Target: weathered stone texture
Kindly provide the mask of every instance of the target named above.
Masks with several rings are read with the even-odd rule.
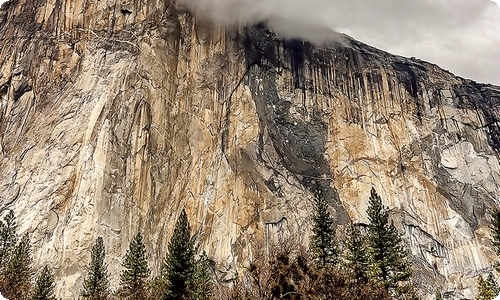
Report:
[[[493,261],[487,212],[499,199],[499,126],[500,88],[459,78],[427,62],[394,56],[347,38],[322,49],[303,42],[281,40],[262,26],[247,28],[222,28],[199,21],[169,1],[11,0],[0,9],[0,209],[15,209],[23,232],[30,231],[37,261],[47,262],[56,268],[59,296],[73,300],[82,281],[90,247],[97,236],[105,236],[110,267],[115,280],[130,238],[139,230],[143,231],[151,260],[160,261],[178,213],[185,206],[205,251],[218,261],[221,272],[245,266],[253,250],[279,235],[296,234],[307,241],[312,190],[319,185],[326,189],[341,226],[350,220],[365,222],[369,189],[374,186],[390,209],[412,252],[421,288],[432,294],[436,286],[457,296],[472,297],[474,277],[488,269]]]

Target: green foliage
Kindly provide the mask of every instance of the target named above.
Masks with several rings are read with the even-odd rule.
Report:
[[[105,249],[102,237],[98,237],[94,246],[91,251],[91,260],[87,269],[88,273],[83,283],[83,288],[80,292],[80,296],[84,299],[99,300],[107,299],[109,295],[109,275],[107,271],[107,265],[105,262]]]
[[[54,295],[54,291],[55,285],[52,273],[48,266],[45,266],[36,280],[34,289],[30,298],[32,300],[56,300],[56,297]]]
[[[493,274],[490,272],[488,275],[486,282],[487,284],[492,290],[495,295],[499,295],[500,291],[500,288]]]
[[[368,237],[371,254],[372,264],[372,272],[371,277],[382,284],[387,291],[395,291],[401,282],[408,280],[411,274],[409,264],[407,260],[407,254],[402,245],[402,240],[393,222],[389,222],[389,213],[386,207],[383,206],[381,199],[372,187],[367,212],[370,223],[368,229]]]
[[[193,298],[199,300],[208,300],[212,294],[214,288],[214,284],[212,274],[212,269],[208,257],[204,251],[196,261],[194,272],[193,276],[192,287]]]
[[[319,266],[323,267],[330,265],[336,264],[338,259],[338,253],[335,236],[335,222],[328,209],[329,207],[328,203],[321,188],[317,188],[316,194],[312,219],[313,219],[313,224],[310,248],[316,261]]]
[[[176,223],[173,234],[168,245],[168,251],[163,265],[160,271],[159,279],[157,281],[159,285],[157,288],[164,290],[163,299],[180,299],[188,299],[191,297],[190,286],[194,277],[195,267],[195,257],[194,240],[191,235],[191,228],[185,210],[183,209]]]
[[[124,268],[120,276],[120,296],[124,299],[131,299],[144,300],[148,298],[148,278],[151,270],[148,267],[146,257],[146,249],[144,244],[142,235],[139,232],[132,240],[122,265]]]
[[[406,253],[403,248],[401,238],[393,223],[389,221],[389,212],[373,188],[367,212],[370,222],[366,235],[362,233],[359,226],[352,224],[348,228],[345,242],[346,250],[344,269],[334,267],[338,260],[338,249],[335,236],[335,222],[329,211],[329,206],[321,187],[316,192],[313,215],[313,224],[310,251],[304,250],[298,242],[288,247],[280,245],[261,259],[250,264],[245,280],[236,282],[235,287],[229,294],[229,299],[359,299],[376,300],[389,299],[389,295],[397,295],[398,299],[416,299],[412,286],[402,282],[409,279],[410,271]],[[132,240],[122,263],[123,270],[120,275],[120,286],[117,295],[120,299],[135,299],[139,300],[156,299],[164,300],[177,299],[190,299],[205,300],[222,297],[218,294],[213,280],[213,267],[205,252],[195,259],[195,241],[191,233],[191,228],[186,212],[182,210],[168,244],[168,250],[158,275],[151,285],[148,279],[150,274],[142,235],[138,233]],[[32,263],[30,243],[27,234],[17,243],[15,216],[11,210],[0,223],[0,290],[8,299],[55,300],[54,291],[55,287],[53,275],[48,266],[43,267],[31,291]],[[98,237],[91,251],[91,258],[80,294],[80,299],[102,300],[111,298],[103,238]],[[479,279],[480,295],[477,299],[486,300],[500,291],[491,273],[487,280]],[[493,215],[494,244],[500,254],[500,212],[495,211]],[[438,292],[435,299],[443,299]],[[309,266],[316,263],[320,268]]]
[[[18,238],[17,235],[17,226],[14,214],[11,209],[5,217],[3,221],[0,221],[0,270],[4,267],[8,260],[10,255],[15,247]]]
[[[482,276],[479,276],[478,279],[477,284],[478,290],[479,292],[477,298],[476,296],[476,300],[490,300],[494,299],[497,295],[496,291],[494,290],[498,290],[498,286],[496,286],[495,287],[496,283],[488,282],[488,280],[485,281]]]
[[[500,257],[500,211],[498,208],[494,208],[492,213],[491,216],[491,227],[493,238],[493,244],[497,257]],[[495,264],[495,268],[499,271],[500,271],[500,264],[496,263],[498,264]]]
[[[151,299],[164,299],[168,293],[169,284],[168,281],[167,277],[167,273],[164,262],[160,268],[158,275],[156,276],[152,282],[151,287]]]
[[[32,271],[32,262],[30,242],[27,233],[16,246],[9,260],[2,270],[1,277],[1,291],[4,296],[9,299],[26,299],[29,295],[31,289]]]
[[[436,300],[443,300],[442,294],[440,292],[436,292],[435,299]]]
[[[345,244],[347,252],[345,256],[345,266],[353,278],[355,283],[368,283],[369,277],[369,271],[370,261],[369,250],[367,247],[367,242],[365,238],[362,234],[359,227],[352,223],[351,223],[347,230],[347,232]]]

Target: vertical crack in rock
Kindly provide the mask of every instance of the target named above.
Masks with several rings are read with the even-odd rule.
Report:
[[[465,84],[452,86],[453,91],[457,98],[457,105],[462,108],[476,110],[479,114],[484,116],[484,120],[482,120],[481,128],[475,128],[485,131],[488,137],[488,141],[491,147],[496,151],[497,155],[500,155],[500,121],[498,117],[500,114],[500,88],[489,85],[467,81]]]
[[[415,102],[417,109],[417,116],[421,123],[422,122],[422,118],[425,113],[424,111],[423,96],[423,92],[421,88],[419,88],[419,81],[423,81],[427,79],[426,73],[427,71],[425,67],[416,63],[402,62],[393,62],[393,67],[400,82],[404,84],[405,89]]]

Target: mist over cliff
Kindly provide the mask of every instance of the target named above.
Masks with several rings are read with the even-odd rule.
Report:
[[[500,72],[496,66],[500,65],[500,32],[496,29],[500,28],[500,8],[494,2],[487,0],[468,1],[464,0],[432,1],[415,1],[381,0],[376,1],[356,0],[349,1],[335,0],[270,0],[266,1],[236,0],[182,0],[185,4],[195,11],[199,17],[212,19],[227,24],[238,24],[243,25],[267,22],[270,27],[286,37],[299,38],[320,44],[339,37],[338,32],[345,33],[365,42],[394,53],[428,60],[456,72],[462,76],[480,81],[500,84]]]

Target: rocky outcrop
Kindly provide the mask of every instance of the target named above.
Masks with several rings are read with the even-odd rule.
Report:
[[[0,9],[0,186],[0,209],[15,209],[22,230],[31,232],[35,259],[55,266],[60,297],[74,299],[82,280],[89,249],[97,236],[105,236],[110,267],[115,280],[129,241],[138,230],[144,232],[151,260],[160,261],[178,213],[185,207],[202,246],[229,278],[233,269],[245,267],[252,252],[280,236],[294,234],[307,242],[312,190],[320,185],[325,189],[340,226],[351,220],[365,222],[369,189],[374,186],[390,209],[412,252],[418,286],[431,295],[437,287],[456,297],[473,297],[474,277],[490,268],[493,258],[487,212],[499,199],[499,126],[500,88],[459,78],[427,62],[394,56],[348,38],[320,49],[302,41],[281,39],[264,27],[226,28],[195,20],[189,13],[169,1],[11,0]]]

